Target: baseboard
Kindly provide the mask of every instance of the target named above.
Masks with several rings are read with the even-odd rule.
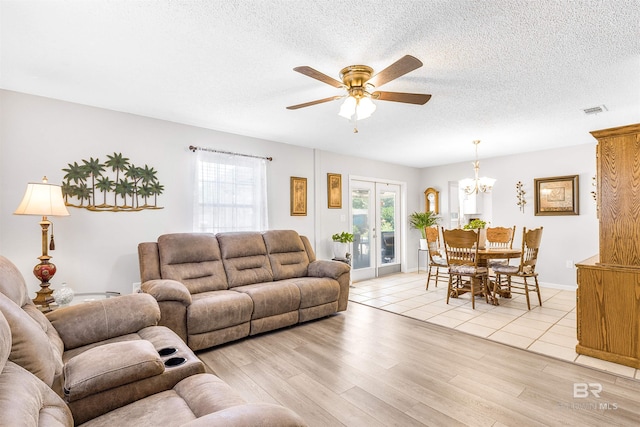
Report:
[[[558,289],[563,290],[574,291],[577,289],[577,285],[567,285],[544,282],[540,282],[539,280],[539,286],[545,288]]]
[[[564,290],[570,291],[574,291],[577,289],[577,285],[573,285],[559,284],[539,281],[539,286],[545,288]],[[418,268],[411,268],[404,273],[418,273]],[[426,278],[426,272],[424,268],[420,268],[420,273],[424,273]]]

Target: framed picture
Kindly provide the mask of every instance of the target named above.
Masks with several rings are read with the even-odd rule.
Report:
[[[307,216],[307,178],[297,177],[290,177],[290,216]]]
[[[341,174],[329,173],[328,172],[327,177],[328,209],[342,209],[342,191]]]
[[[579,215],[579,175],[570,175],[564,176],[545,178],[538,178],[534,179],[534,188],[535,194],[534,199],[536,216],[553,215]]]

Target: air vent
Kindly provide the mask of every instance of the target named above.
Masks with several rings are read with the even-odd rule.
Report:
[[[602,105],[594,107],[588,108],[587,108],[583,110],[585,114],[589,115],[596,114],[608,111],[605,105]]]

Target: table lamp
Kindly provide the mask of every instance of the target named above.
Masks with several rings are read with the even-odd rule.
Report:
[[[41,215],[42,217],[40,224],[42,231],[42,255],[38,258],[41,262],[33,268],[33,274],[41,281],[39,290],[36,297],[33,301],[36,305],[41,306],[43,311],[49,311],[49,304],[54,301],[52,294],[53,290],[49,288],[49,282],[56,272],[56,266],[50,262],[51,256],[48,255],[48,250],[55,250],[52,222],[47,219],[48,216],[68,216],[69,214],[64,202],[62,194],[61,187],[57,185],[49,184],[46,177],[43,177],[42,183],[28,183],[27,188],[22,201],[14,213],[18,215]],[[48,246],[48,231],[50,226],[52,226],[51,241]]]

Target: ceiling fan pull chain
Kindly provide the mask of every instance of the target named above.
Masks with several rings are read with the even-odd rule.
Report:
[[[357,124],[357,115],[355,112],[352,117],[353,123],[354,128],[353,133],[358,133]]]

